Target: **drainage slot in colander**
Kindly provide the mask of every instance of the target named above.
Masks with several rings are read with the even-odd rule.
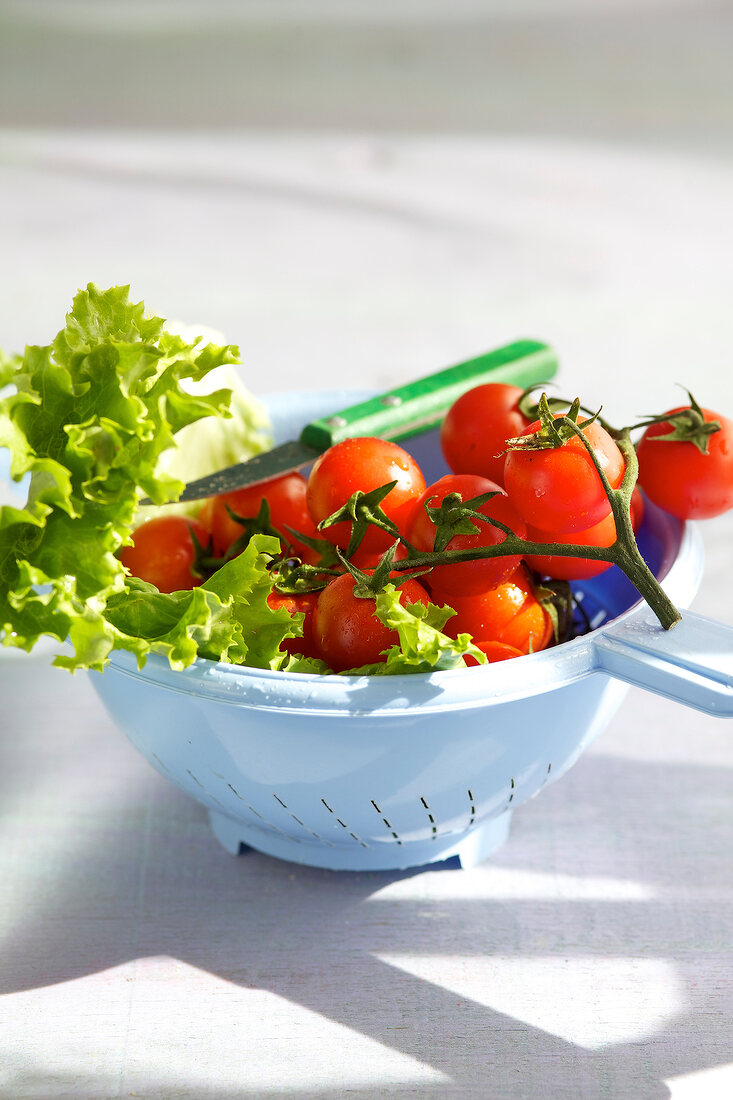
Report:
[[[294,837],[290,837],[289,834],[267,819],[257,810],[250,804],[246,800],[234,787],[231,783],[227,783],[227,785],[237,798],[244,803],[250,812],[263,822],[263,826],[258,826],[253,823],[249,823],[266,834],[269,831],[274,831],[296,843],[301,843],[300,838]]]
[[[392,825],[389,821],[383,814],[376,802],[372,798],[371,803],[375,810],[381,818],[384,823],[390,831],[392,836],[398,845],[402,845],[402,841],[399,837],[399,835],[394,829]]]
[[[292,812],[287,805],[277,794],[273,792],[273,796],[283,809],[287,811],[292,819],[303,829],[316,839],[330,847],[335,847],[332,843],[324,837],[307,826],[296,814]]]
[[[468,797],[470,801],[470,816],[468,824],[468,827],[470,827],[474,824],[476,815],[476,809],[474,796],[470,788],[467,791]]]
[[[514,776],[510,780],[510,792],[507,800],[508,804],[512,802],[514,797],[515,785],[516,787]]]
[[[247,808],[260,819],[267,828],[273,830],[283,836],[293,840],[297,843],[301,843],[300,838],[290,836],[287,832],[276,825],[263,815],[257,811],[254,807],[247,803]]]
[[[422,805],[427,812],[427,815],[431,825],[431,839],[435,840],[437,836],[437,829],[434,816],[430,811],[430,808],[425,798],[421,795],[420,800]]]
[[[187,773],[205,795],[208,798],[226,812],[226,807],[221,801],[208,791],[206,787],[201,782],[192,772],[190,769],[186,769]]]
[[[321,798],[321,802],[331,815],[332,814],[339,825],[348,832],[349,836],[359,843],[362,847],[366,848],[370,847],[359,836],[349,829],[349,826],[339,817],[336,814],[332,807],[328,804],[324,798]]]

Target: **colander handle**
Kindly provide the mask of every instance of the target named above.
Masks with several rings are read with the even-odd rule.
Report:
[[[668,631],[663,630],[651,611],[647,610],[602,632],[595,643],[595,653],[599,668],[617,678],[718,717],[733,717],[733,627],[687,611],[682,612],[682,620]]]

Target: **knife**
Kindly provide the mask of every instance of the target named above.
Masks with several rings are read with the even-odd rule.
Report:
[[[297,440],[288,441],[250,459],[189,483],[178,498],[178,502],[197,500],[263,482],[310,464],[331,446],[347,438],[370,436],[396,441],[425,432],[439,425],[450,406],[466,391],[483,383],[498,382],[527,387],[549,381],[556,373],[558,364],[554,352],[542,342],[521,340],[406,384],[307,424]]]

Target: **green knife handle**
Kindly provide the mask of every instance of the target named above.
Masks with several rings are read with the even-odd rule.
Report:
[[[498,382],[513,384],[524,388],[548,381],[555,375],[558,366],[555,354],[546,344],[524,339],[397,388],[308,424],[300,435],[300,441],[321,451],[346,438],[369,436],[393,440],[404,439],[437,426],[450,406],[466,391],[483,383]]]

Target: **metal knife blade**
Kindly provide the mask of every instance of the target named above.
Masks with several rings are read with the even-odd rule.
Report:
[[[243,462],[231,466],[188,484],[177,500],[184,502],[214,496],[239,488],[264,482],[283,474],[297,470],[313,462],[323,451],[299,440],[292,440],[276,446]]]

